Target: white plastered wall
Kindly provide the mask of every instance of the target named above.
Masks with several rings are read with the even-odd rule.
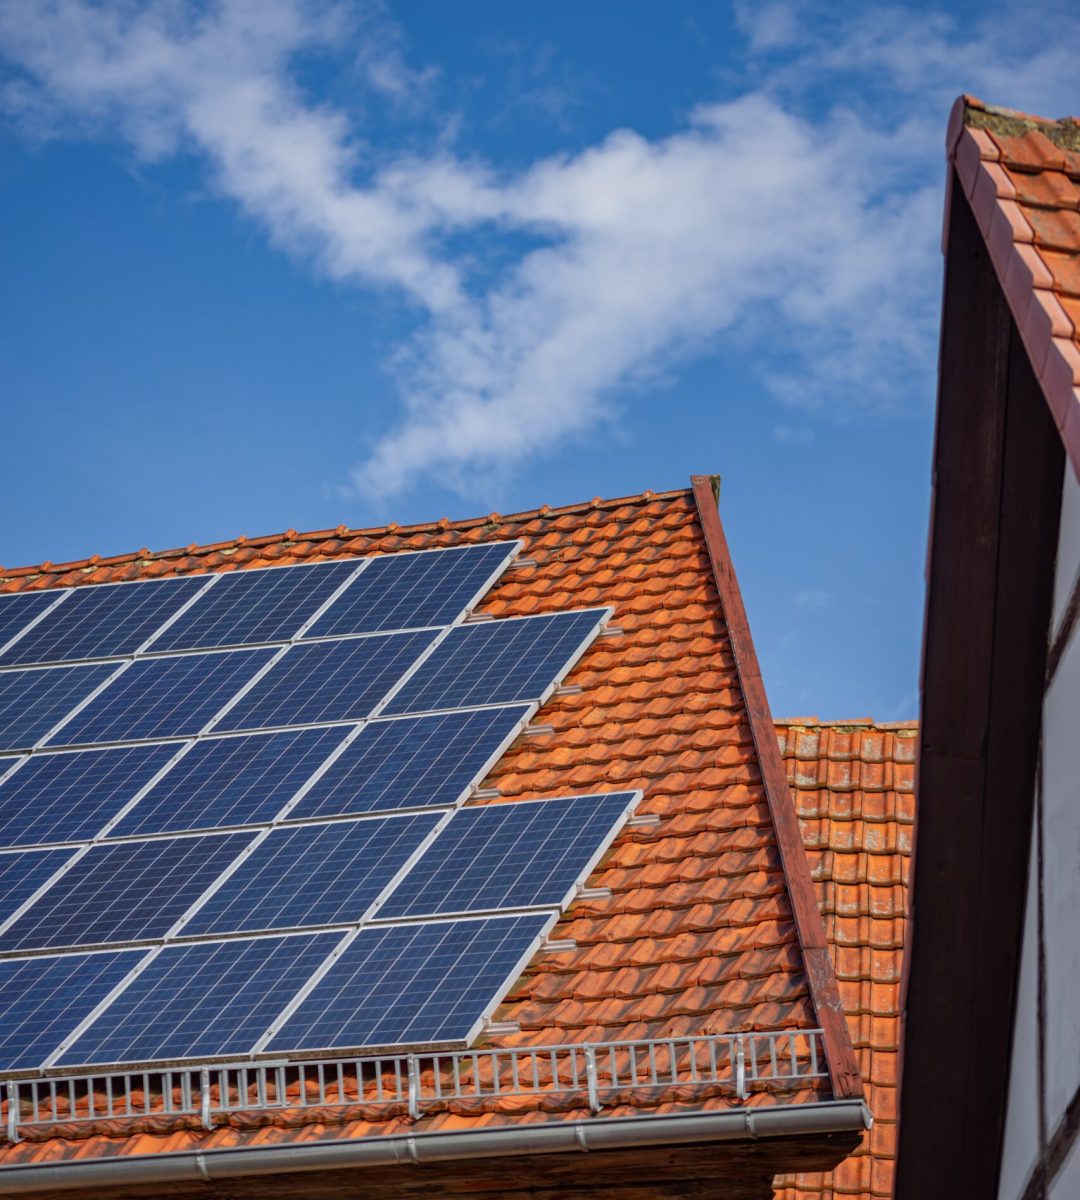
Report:
[[[1042,735],[1042,883],[1045,1011],[1044,1017],[1045,1065],[1042,1102],[1045,1116],[1045,1137],[1052,1137],[1080,1083],[1080,641],[1075,628],[1044,699]],[[1041,1150],[1039,1125],[1038,1010],[1038,845],[1034,836],[1015,1022],[1010,1089],[998,1200],[1015,1200],[1023,1194]],[[1052,617],[1047,643],[1056,642],[1080,571],[1080,484],[1066,465]],[[1070,1191],[1080,1177],[1080,1150],[1075,1148],[1048,1191],[1052,1200],[1080,1196],[1080,1190]]]
[[[1038,957],[1036,889],[1029,887],[1023,930],[1023,944],[1017,995],[1007,1112],[998,1200],[1012,1200],[1022,1194],[1040,1152],[1038,1090]],[[1035,839],[1033,837],[1029,880],[1034,878],[1037,863]]]
[[[1045,700],[1043,718],[1043,832],[1046,983],[1046,1115],[1048,1131],[1055,1130],[1080,1082],[1080,638],[1074,633],[1055,674]]]

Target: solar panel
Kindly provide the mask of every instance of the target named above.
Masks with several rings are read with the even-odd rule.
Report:
[[[0,957],[0,1065],[100,1064],[455,1041],[472,1037],[555,917],[520,909],[558,907],[604,851],[632,794],[457,809],[605,621],[609,609],[461,625],[460,620],[517,551],[516,541],[206,576],[0,597],[0,774]]]
[[[87,705],[49,739],[50,745],[75,745],[186,736],[198,733],[277,652],[271,649],[254,649],[136,660]]]
[[[339,743],[347,730],[335,727],[200,740],[167,772],[111,830],[109,836],[121,837],[270,822]]]
[[[435,637],[431,632],[412,632],[335,641],[294,645],[217,725],[219,731],[309,724],[366,717]]]
[[[614,836],[637,794],[620,793],[490,805],[459,810],[418,860],[377,913],[380,919],[559,905],[567,901]]]
[[[531,954],[552,919],[542,914],[367,928],[361,931],[264,1047],[268,1051],[395,1046],[409,1044],[470,1040]]]
[[[344,634],[380,632],[450,624],[465,612],[509,561],[518,546],[517,542],[484,544],[451,549],[389,555],[376,558],[304,635],[310,638]]]
[[[109,820],[142,789],[176,752],[177,746],[143,746],[97,750],[40,754],[26,759],[19,768],[0,781],[0,844],[11,846],[87,840],[97,835]]]
[[[439,819],[436,813],[274,829],[184,927],[185,935],[262,931],[357,922],[434,829]]]
[[[39,1067],[65,1037],[93,1011],[123,979],[146,952],[142,950],[122,950],[99,953],[0,960],[0,1011],[5,1015],[0,1027],[0,1070],[19,1070]]]
[[[150,962],[96,1020],[56,1061],[66,1064],[95,1064],[211,1057],[250,1053],[254,1044],[342,938],[340,933],[194,943],[167,947]]]
[[[0,655],[0,665],[59,662],[121,656],[133,653],[162,625],[207,584],[207,576],[189,576],[150,581],[77,587],[65,601]]]
[[[100,945],[161,938],[251,840],[250,832],[96,845],[77,861],[0,936],[0,951]],[[70,852],[55,851],[60,858],[70,857]]]
[[[231,646],[289,640],[358,568],[360,560],[350,559],[324,563],[235,572],[221,576],[198,602],[152,642],[154,651]]]
[[[588,610],[544,616],[502,620],[454,628],[383,710],[384,715],[411,713],[540,699],[574,660],[599,627],[608,610]]]
[[[333,816],[456,803],[473,782],[482,776],[530,711],[528,706],[511,707],[373,722],[363,727],[352,742],[304,794],[290,814],[292,818]]]
[[[41,591],[23,592],[0,595],[0,648],[4,647],[7,643],[50,607],[68,593],[54,589]]]
[[[58,667],[25,670],[0,671],[0,750],[31,749],[78,704],[88,697],[117,668],[110,663],[86,666]]]
[[[6,919],[74,855],[71,849],[40,851],[26,851],[0,854],[0,924]]]

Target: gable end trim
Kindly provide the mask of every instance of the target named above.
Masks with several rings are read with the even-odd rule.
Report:
[[[717,506],[717,476],[692,476],[693,492],[714,578],[718,590],[763,783],[804,962],[811,998],[823,1033],[832,1091],[837,1099],[862,1099],[863,1086],[826,940],[799,825],[744,606]]]

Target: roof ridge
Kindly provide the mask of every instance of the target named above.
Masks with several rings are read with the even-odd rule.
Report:
[[[919,723],[917,718],[895,721],[878,721],[872,718],[860,718],[824,720],[815,716],[800,716],[786,718],[774,717],[774,725],[778,726],[806,728],[813,727],[828,728],[852,731],[864,729],[881,730],[900,730],[917,729]]]
[[[984,129],[1007,136],[1020,136],[1033,130],[1040,132],[1060,148],[1080,151],[1080,117],[1066,116],[1057,119],[1047,118],[999,106],[989,105],[975,97],[965,94],[962,98],[964,107],[963,124],[971,128]]]
[[[495,523],[520,521],[541,517],[556,517],[590,509],[607,509],[631,503],[644,503],[692,495],[690,488],[655,492],[648,488],[645,492],[605,499],[600,497],[556,507],[546,505],[510,514],[491,513],[481,516],[453,520],[446,518],[403,526],[394,521],[382,526],[352,527],[343,524],[333,528],[301,532],[291,529],[279,533],[248,537],[242,535],[232,539],[204,544],[193,543],[186,546],[154,551],[144,548],[111,556],[92,555],[86,558],[57,563],[47,560],[41,563],[8,568],[0,565],[0,582],[29,575],[68,572],[92,566],[114,566],[129,562],[141,562],[222,552],[241,547],[257,547],[271,544],[395,534],[407,535],[451,529],[462,530]]]

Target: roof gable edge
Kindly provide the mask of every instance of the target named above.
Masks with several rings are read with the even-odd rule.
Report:
[[[1012,135],[1037,131],[1061,149],[1080,150],[1080,125],[1073,117],[1054,122],[989,107],[966,94],[955,101],[946,137],[947,157],[968,200],[1033,369],[1078,480],[1080,476],[1080,348],[1075,339],[1080,335],[1053,290],[1054,279],[1035,246],[1035,235],[1016,198],[1016,191],[1001,163],[1001,153],[989,131]],[[947,209],[943,246],[947,253]]]
[[[846,1018],[828,949],[823,922],[814,891],[807,857],[746,614],[718,510],[715,476],[691,476],[693,493],[723,613],[772,822],[802,954],[811,998],[823,1034],[833,1096],[839,1099],[863,1099],[863,1086]]]

